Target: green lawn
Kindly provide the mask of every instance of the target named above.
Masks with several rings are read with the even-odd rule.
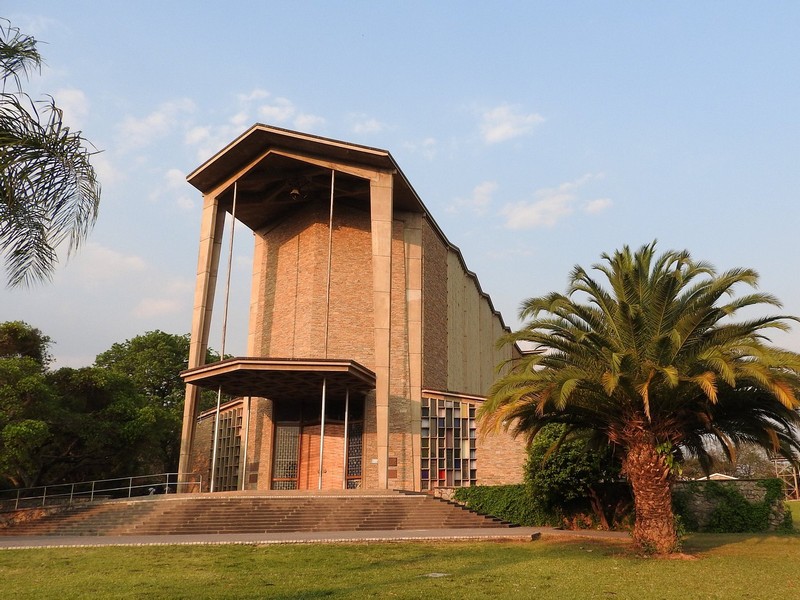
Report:
[[[787,503],[791,510],[794,528],[795,530],[800,532],[800,501],[791,501]]]
[[[741,598],[799,598],[800,536],[694,535],[684,545],[695,559],[647,559],[631,555],[627,544],[576,539],[564,541],[542,540],[534,542],[424,543],[259,546],[178,546],[0,550],[0,576],[3,597],[16,599],[123,598],[483,598],[545,599],[610,598],[652,599]]]

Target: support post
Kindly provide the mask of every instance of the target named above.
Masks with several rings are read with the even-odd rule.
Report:
[[[393,177],[391,173],[376,173],[370,184],[371,230],[373,282],[374,338],[375,342],[376,406],[377,457],[378,465],[378,488],[388,489],[389,422],[390,371],[391,329],[391,293],[392,271],[391,264],[393,216]]]
[[[414,491],[421,491],[421,426],[422,374],[422,216],[416,213],[405,215],[404,237],[405,251],[407,336],[408,342],[408,372],[410,408],[411,465],[411,480]]]
[[[220,360],[224,360],[225,352],[228,311],[229,307],[230,286],[232,267],[232,258],[234,246],[238,182],[234,182],[229,245],[226,280],[224,299],[224,305],[221,338]],[[220,416],[221,398],[222,389],[220,384],[218,391],[214,427],[213,447],[212,451],[210,491],[213,493],[215,490],[216,479]]]
[[[349,419],[349,386],[346,390],[345,401],[344,426],[343,439],[343,489],[347,490],[348,460],[348,451],[349,439],[348,435]]]
[[[318,488],[318,490],[322,490],[323,476],[324,439],[325,427],[326,394],[326,378],[323,378],[322,388],[321,409],[320,443],[319,454]]]
[[[219,210],[217,197],[205,196],[201,227],[192,324],[189,357],[187,368],[193,368],[204,364],[208,341],[222,239],[225,213]],[[189,384],[186,389],[181,439],[181,444],[178,473],[187,473],[191,472],[191,456],[194,439],[200,388]]]
[[[240,467],[239,472],[241,475],[241,482],[238,489],[244,490],[246,485],[247,473],[248,448],[249,440],[250,415],[251,403],[251,397],[247,396],[244,404],[242,418],[242,427],[244,430],[243,451],[240,460]]]

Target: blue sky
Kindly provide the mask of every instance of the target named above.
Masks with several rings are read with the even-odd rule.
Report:
[[[113,344],[152,329],[184,334],[190,327],[200,214],[200,195],[184,181],[186,175],[255,122],[260,122],[389,150],[452,243],[456,244],[508,323],[517,327],[516,310],[524,298],[564,289],[571,266],[596,263],[601,253],[658,239],[660,249],[686,249],[722,270],[743,265],[761,272],[761,289],[779,296],[787,313],[800,315],[800,289],[794,259],[800,212],[800,4],[795,2],[305,2],[114,2],[5,0],[1,16],[40,40],[46,68],[25,85],[31,95],[53,94],[68,120],[102,151],[94,160],[104,189],[99,222],[82,250],[59,268],[50,284],[27,290],[0,290],[0,320],[23,319],[53,337],[56,366],[84,366]],[[246,230],[237,231],[227,352],[244,354],[251,246]],[[800,351],[800,332],[774,338],[780,344]],[[220,348],[219,325],[212,330],[211,345]]]

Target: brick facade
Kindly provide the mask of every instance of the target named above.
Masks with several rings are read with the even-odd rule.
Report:
[[[363,405],[362,488],[379,488],[420,489],[420,403],[423,388],[455,396],[466,394],[476,403],[488,390],[497,362],[508,357],[509,350],[497,350],[493,344],[506,328],[473,274],[466,269],[458,249],[452,246],[406,188],[395,191],[393,210],[376,220],[374,211],[393,204],[385,185],[408,185],[402,177],[364,170],[369,180],[347,179],[344,199],[334,198],[332,229],[328,231],[329,203],[323,195],[312,196],[269,220],[243,215],[244,223],[256,223],[248,352],[253,356],[287,359],[338,359],[354,361],[376,373],[376,391],[354,395],[352,401]],[[300,436],[298,486],[317,487],[319,456],[319,413],[312,414],[321,392],[308,387],[300,396],[252,398],[242,426],[247,438],[246,464],[242,471],[243,489],[269,489],[272,482],[275,417],[284,408],[302,403],[304,425]],[[500,433],[477,440],[478,479],[479,483],[507,483],[520,481],[525,453],[523,443]],[[322,487],[330,489],[342,488],[344,441],[343,423],[334,419],[326,424]],[[212,439],[205,420],[199,421],[192,445],[191,469],[208,472],[208,448]],[[207,329],[203,322],[209,309],[197,304],[193,332]],[[316,165],[325,151],[339,152],[323,144],[306,161]],[[388,303],[388,338],[379,331]],[[287,132],[268,130],[278,141],[287,138]],[[364,169],[342,163],[342,171]],[[298,171],[304,160],[298,157],[292,174]],[[388,380],[388,414],[384,386]],[[281,159],[276,168],[285,168],[287,159]],[[208,281],[198,279],[198,290]],[[328,399],[341,404],[341,396]]]
[[[448,339],[447,332],[447,248],[442,242],[429,222],[425,219],[423,229],[423,387],[442,390],[447,390],[448,355],[447,348]]]

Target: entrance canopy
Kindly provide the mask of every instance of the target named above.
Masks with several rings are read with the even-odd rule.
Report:
[[[325,379],[328,393],[367,392],[375,389],[375,373],[355,361],[343,359],[303,359],[236,357],[186,370],[180,374],[185,383],[216,391],[221,388],[222,392],[235,397],[252,396],[272,399],[313,395],[319,394]]]

